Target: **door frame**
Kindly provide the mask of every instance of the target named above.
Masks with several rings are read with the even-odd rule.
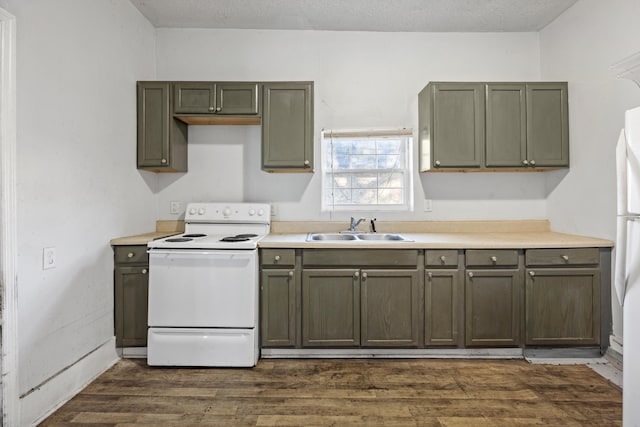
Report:
[[[15,426],[20,425],[20,407],[17,371],[18,367],[17,312],[17,217],[16,175],[16,18],[0,7],[0,177],[0,292],[2,296],[2,354],[0,358],[2,381],[2,425]]]

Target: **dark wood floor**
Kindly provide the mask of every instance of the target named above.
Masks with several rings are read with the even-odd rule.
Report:
[[[529,425],[580,426],[590,425],[609,426],[621,425],[622,393],[616,387],[584,365],[532,365],[523,360],[441,360],[427,359],[409,360],[367,359],[331,360],[261,360],[255,369],[175,369],[147,367],[144,359],[128,359],[119,362],[41,424],[45,426],[78,425],[122,426],[127,425],[298,426],[332,425],[453,426],[506,426]]]

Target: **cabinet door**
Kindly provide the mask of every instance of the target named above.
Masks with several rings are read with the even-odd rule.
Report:
[[[527,122],[527,159],[530,166],[543,167],[569,167],[569,136],[567,83],[526,83]]]
[[[528,166],[526,148],[526,117],[525,84],[495,84],[487,84],[486,91],[486,149],[485,166],[490,167],[523,167]]]
[[[419,343],[421,319],[419,300],[419,284],[417,270],[361,270],[361,339],[363,347],[417,347]]]
[[[218,83],[216,86],[216,113],[224,115],[226,114],[233,115],[257,115],[259,112],[259,97],[258,84],[254,83]]]
[[[459,331],[463,321],[463,302],[459,279],[460,270],[427,270],[425,281],[425,346],[456,346],[461,344]]]
[[[476,168],[482,166],[485,129],[485,124],[484,86],[479,83],[438,83],[433,85],[431,122],[431,139],[432,167],[436,169],[443,168]]]
[[[147,345],[148,282],[148,266],[141,266],[137,267],[115,267],[115,287],[114,298],[116,347],[143,347]]]
[[[600,334],[599,326],[600,322],[600,275],[598,269],[533,269],[527,270],[526,279],[526,345],[562,345],[599,344]]]
[[[185,172],[187,168],[187,138],[188,130],[187,125],[174,119],[171,112],[171,84],[167,82],[138,82],[137,87],[137,168],[158,172]]]
[[[523,279],[520,270],[467,270],[465,282],[466,294],[465,306],[466,322],[465,334],[467,346],[519,346],[520,310],[520,298]]]
[[[276,269],[272,270],[262,270],[261,275],[261,341],[263,347],[292,347],[296,345],[296,286],[295,271],[291,269]]]
[[[313,172],[313,83],[293,83],[268,83],[263,86],[262,153],[262,170],[273,172],[280,170],[291,171]]]
[[[353,347],[360,345],[360,284],[359,269],[339,269],[335,270],[305,269],[303,272],[302,305],[303,347]]]
[[[212,114],[216,112],[216,84],[207,82],[182,82],[180,83],[174,83],[174,113]]]

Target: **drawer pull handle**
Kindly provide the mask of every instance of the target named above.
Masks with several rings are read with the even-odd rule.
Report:
[[[432,272],[428,272],[427,275],[429,280],[431,280],[433,276],[433,273]]]
[[[143,269],[142,270],[142,274],[147,274],[148,270],[145,268]]]
[[[495,256],[491,256],[490,259],[492,262],[492,263],[496,264],[497,262],[497,257]]]
[[[529,275],[532,277],[536,276],[535,275],[535,272],[533,271],[529,271]]]
[[[468,272],[468,275],[471,279],[474,275],[473,274],[473,272]]]
[[[274,258],[274,261],[277,262],[282,258],[278,255],[277,254]]]
[[[562,255],[561,259],[562,258],[565,262],[568,262],[569,261],[569,257],[566,255]]]
[[[443,254],[441,257],[440,255],[440,259],[443,265],[444,264],[446,263],[446,258]]]
[[[292,278],[293,278],[294,274],[294,273],[293,271],[289,271],[288,276]]]
[[[135,254],[133,252],[129,252],[127,255],[128,258],[133,258]]]

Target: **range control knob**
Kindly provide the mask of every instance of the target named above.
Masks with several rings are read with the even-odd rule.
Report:
[[[223,215],[226,217],[230,216],[232,212],[231,208],[230,207],[226,207],[223,211]]]
[[[189,211],[190,216],[191,215],[195,215],[197,211],[195,208],[191,208]]]
[[[200,208],[198,211],[199,216],[200,215],[204,215],[205,214],[205,210],[204,208]]]
[[[258,216],[263,216],[265,212],[264,213],[264,209],[259,209],[258,212]]]
[[[249,212],[248,212],[250,216],[254,216],[256,213],[255,209],[249,209]]]

